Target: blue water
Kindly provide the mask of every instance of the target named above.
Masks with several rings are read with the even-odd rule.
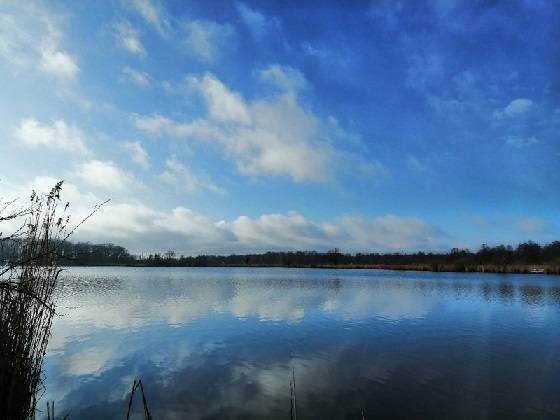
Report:
[[[58,294],[58,311],[45,362],[45,392],[38,407],[55,400],[56,416],[70,413],[70,419],[125,419],[132,380],[141,378],[153,419],[290,419],[290,379],[295,373],[298,419],[362,419],[397,418],[467,419],[560,418],[560,276],[403,272],[362,270],[189,268],[71,268],[62,277]],[[134,414],[141,416],[141,398],[134,401]]]

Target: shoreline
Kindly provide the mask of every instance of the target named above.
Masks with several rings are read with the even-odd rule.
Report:
[[[326,264],[310,265],[299,265],[295,264],[287,265],[261,264],[233,264],[211,265],[189,265],[167,264],[154,265],[150,264],[120,264],[86,265],[75,264],[73,265],[63,265],[63,267],[143,267],[166,268],[174,267],[179,268],[287,268],[328,269],[354,269],[363,270],[367,269],[374,270],[441,272],[458,273],[481,273],[504,274],[531,274],[554,275],[560,275],[560,266],[552,265],[470,265],[462,266],[454,264],[375,264],[371,265],[365,264],[350,264],[330,265]]]

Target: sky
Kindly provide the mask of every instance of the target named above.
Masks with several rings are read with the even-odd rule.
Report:
[[[447,251],[453,247],[476,249],[482,244],[516,244],[529,239],[545,244],[559,238],[560,178],[560,3],[541,0],[325,1],[321,2],[109,0],[101,2],[0,1],[0,197],[25,203],[32,189],[46,193],[57,180],[65,180],[62,199],[69,202],[74,225],[84,218],[95,204],[112,200],[77,230],[73,240],[121,244],[136,254],[172,250],[188,255],[257,252],[272,250],[328,250],[336,247],[345,252]]]

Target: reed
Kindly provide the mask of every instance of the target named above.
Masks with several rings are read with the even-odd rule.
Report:
[[[556,275],[560,274],[560,265],[550,264],[469,264],[448,263],[450,264],[365,264],[329,265],[298,265],[292,267],[313,268],[340,269],[377,269],[403,271],[420,271],[443,272],[491,273],[514,274],[530,274],[536,270],[542,270],[541,274],[552,274]]]
[[[292,368],[292,373],[290,381],[290,416],[291,420],[297,420],[297,406],[296,393],[295,372],[295,368]]]
[[[49,337],[55,309],[53,294],[61,270],[58,264],[58,250],[60,245],[74,231],[66,232],[69,219],[67,213],[68,203],[61,212],[59,207],[62,180],[54,186],[48,195],[42,195],[32,192],[28,206],[14,210],[15,202],[7,202],[0,209],[0,221],[18,219],[22,221],[19,229],[9,236],[0,237],[0,243],[4,246],[9,245],[18,250],[17,254],[0,261],[0,417],[9,420],[14,420],[34,418],[39,393],[42,387],[41,369]]]
[[[139,389],[141,393],[144,413],[144,420],[152,420],[143,386],[141,379],[135,379],[132,386],[131,393],[129,399],[128,408],[126,418],[126,420],[129,420],[132,408],[132,404],[135,392]]]

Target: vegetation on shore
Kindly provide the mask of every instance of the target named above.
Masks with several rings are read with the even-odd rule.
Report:
[[[359,253],[355,254],[343,253],[336,249],[325,252],[308,251],[272,252],[250,254],[179,256],[173,251],[168,251],[162,254],[156,253],[145,256],[133,255],[121,246],[110,244],[75,243],[67,242],[61,245],[62,265],[96,266],[124,265],[135,266],[208,267],[298,267],[321,268],[360,268],[429,271],[474,272],[513,273],[529,273],[537,269],[547,274],[560,274],[560,240],[542,246],[529,240],[514,247],[503,245],[491,247],[483,244],[477,252],[455,248],[446,253]],[[17,244],[8,252],[13,256],[18,255],[19,250]]]

